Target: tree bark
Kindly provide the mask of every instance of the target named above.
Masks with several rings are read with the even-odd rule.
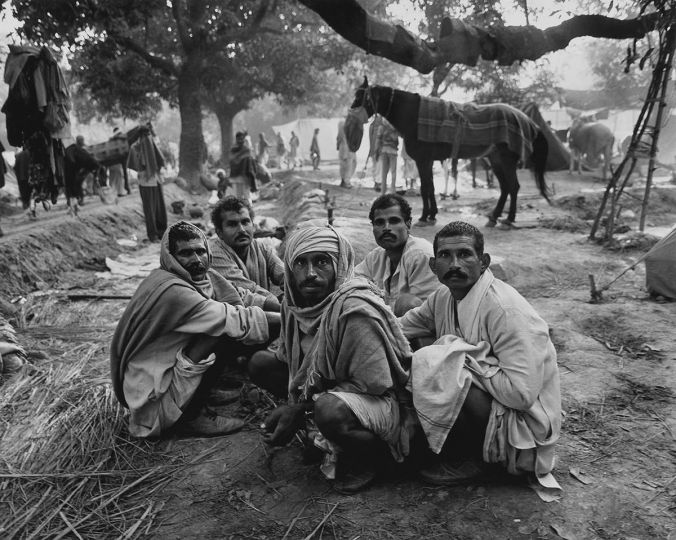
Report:
[[[220,161],[222,166],[227,166],[229,161],[229,151],[233,144],[233,123],[236,112],[231,111],[230,108],[221,106],[214,106],[214,112],[218,121],[220,129],[221,140]]]
[[[456,19],[445,18],[441,26],[439,39],[435,42],[423,40],[402,27],[380,19],[366,12],[356,0],[299,0],[301,4],[316,12],[324,21],[340,35],[368,53],[384,57],[403,65],[411,67],[424,74],[430,73],[434,68],[448,63],[475,66],[479,58],[491,61],[496,61],[501,65],[510,65],[517,61],[538,59],[548,53],[565,48],[573,38],[585,36],[614,39],[641,38],[655,27],[662,14],[655,12],[632,19],[621,20],[599,15],[585,15],[575,16],[559,25],[543,30],[530,26],[517,27],[513,26],[484,28]]]
[[[181,128],[179,148],[179,176],[188,181],[191,190],[200,190],[200,174],[202,170],[202,146],[203,142],[202,125],[202,114],[200,96],[201,82],[199,58],[192,58],[197,53],[192,53],[185,58],[178,76],[178,99],[181,122]]]

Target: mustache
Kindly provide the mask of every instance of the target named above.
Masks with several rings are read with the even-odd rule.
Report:
[[[466,274],[460,270],[449,270],[444,274],[443,278],[444,280],[449,279],[453,277],[463,278],[467,278]]]
[[[190,274],[202,273],[207,271],[207,269],[206,265],[200,263],[196,263],[196,264],[189,265],[186,269]]]

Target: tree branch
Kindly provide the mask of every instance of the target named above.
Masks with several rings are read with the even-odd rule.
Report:
[[[530,26],[518,27],[484,28],[456,19],[447,18],[442,22],[439,40],[434,42],[424,40],[402,27],[380,19],[366,12],[356,0],[299,0],[299,2],[318,14],[324,21],[340,35],[368,53],[384,57],[403,65],[411,67],[424,74],[430,73],[434,68],[448,63],[474,66],[480,57],[504,65],[510,65],[517,61],[538,59],[548,53],[565,48],[574,38],[585,36],[614,39],[640,38],[655,28],[662,14],[655,12],[631,19],[621,20],[599,15],[585,15],[575,16],[559,25],[543,30]]]
[[[113,33],[109,31],[108,32],[110,39],[120,46],[136,54],[149,64],[152,67],[158,69],[171,76],[177,76],[179,71],[176,65],[169,60],[155,55],[151,53],[139,43],[131,38]]]

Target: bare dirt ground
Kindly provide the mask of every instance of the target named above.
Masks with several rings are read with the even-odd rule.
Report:
[[[124,422],[112,401],[91,429],[113,433],[106,442],[82,442],[82,452],[97,453],[96,471],[110,473],[82,504],[92,516],[82,520],[82,508],[49,502],[54,493],[89,481],[84,473],[66,478],[38,474],[60,449],[46,445],[49,424],[91,403],[85,399],[92,394],[107,401],[107,346],[126,300],[77,299],[82,293],[131,295],[140,277],[105,279],[99,271],[102,256],[154,257],[157,245],[119,246],[115,238],[143,237],[135,193],[113,208],[93,204],[72,231],[90,231],[105,218],[107,234],[90,233],[95,245],[88,244],[86,235],[54,233],[72,217],[49,221],[49,232],[38,223],[14,233],[6,218],[2,223],[7,236],[0,240],[0,254],[17,258],[12,267],[0,264],[0,271],[22,282],[0,288],[6,300],[25,298],[15,319],[19,339],[30,352],[30,367],[0,387],[0,493],[0,509],[22,519],[0,518],[0,536],[26,537],[38,529],[41,536],[196,538],[536,538],[621,539],[674,538],[676,501],[675,303],[655,302],[646,294],[644,265],[626,274],[605,293],[603,303],[591,304],[588,274],[593,274],[600,286],[609,282],[646,250],[640,249],[609,250],[587,240],[588,220],[594,217],[600,195],[582,190],[604,187],[589,176],[578,178],[561,172],[548,175],[557,192],[553,208],[536,195],[533,181],[524,173],[517,221],[523,228],[513,230],[485,229],[487,251],[497,260],[503,274],[539,311],[549,323],[558,353],[565,415],[556,476],[564,490],[558,500],[546,504],[527,484],[498,482],[450,488],[431,487],[418,481],[413,470],[396,470],[366,492],[349,497],[334,493],[315,465],[303,463],[299,443],[272,450],[261,442],[258,426],[271,404],[267,397],[251,390],[229,411],[248,420],[248,429],[232,436],[212,439],[172,439],[150,444],[133,442],[115,429]],[[287,183],[311,179],[335,197],[336,225],[345,232],[361,256],[374,246],[366,213],[375,195],[366,179],[350,191],[338,187],[336,167],[328,167],[317,173],[303,170],[278,176]],[[460,218],[481,226],[498,196],[496,190],[472,189],[463,177],[458,201],[444,200],[436,227],[416,228],[413,233],[431,240],[437,227]],[[666,184],[653,192],[648,225],[663,228],[676,224],[676,190]],[[273,199],[257,202],[257,213],[283,219],[289,210]],[[30,262],[43,251],[54,257],[53,271]],[[61,396],[44,414],[50,388]],[[409,196],[416,219],[421,206],[419,197]],[[628,196],[624,207],[637,210],[641,202]],[[636,219],[626,218],[624,222],[636,229]],[[206,209],[206,197],[196,201]]]

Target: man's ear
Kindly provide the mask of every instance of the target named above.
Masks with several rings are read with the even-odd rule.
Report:
[[[405,224],[408,230],[410,231],[412,224],[412,218],[409,218],[406,222],[405,220]]]
[[[481,257],[481,271],[482,273],[490,266],[491,258],[489,254],[488,253],[484,253]]]
[[[432,272],[436,275],[436,268],[435,264],[436,260],[435,257],[430,257],[429,260],[429,266]]]

